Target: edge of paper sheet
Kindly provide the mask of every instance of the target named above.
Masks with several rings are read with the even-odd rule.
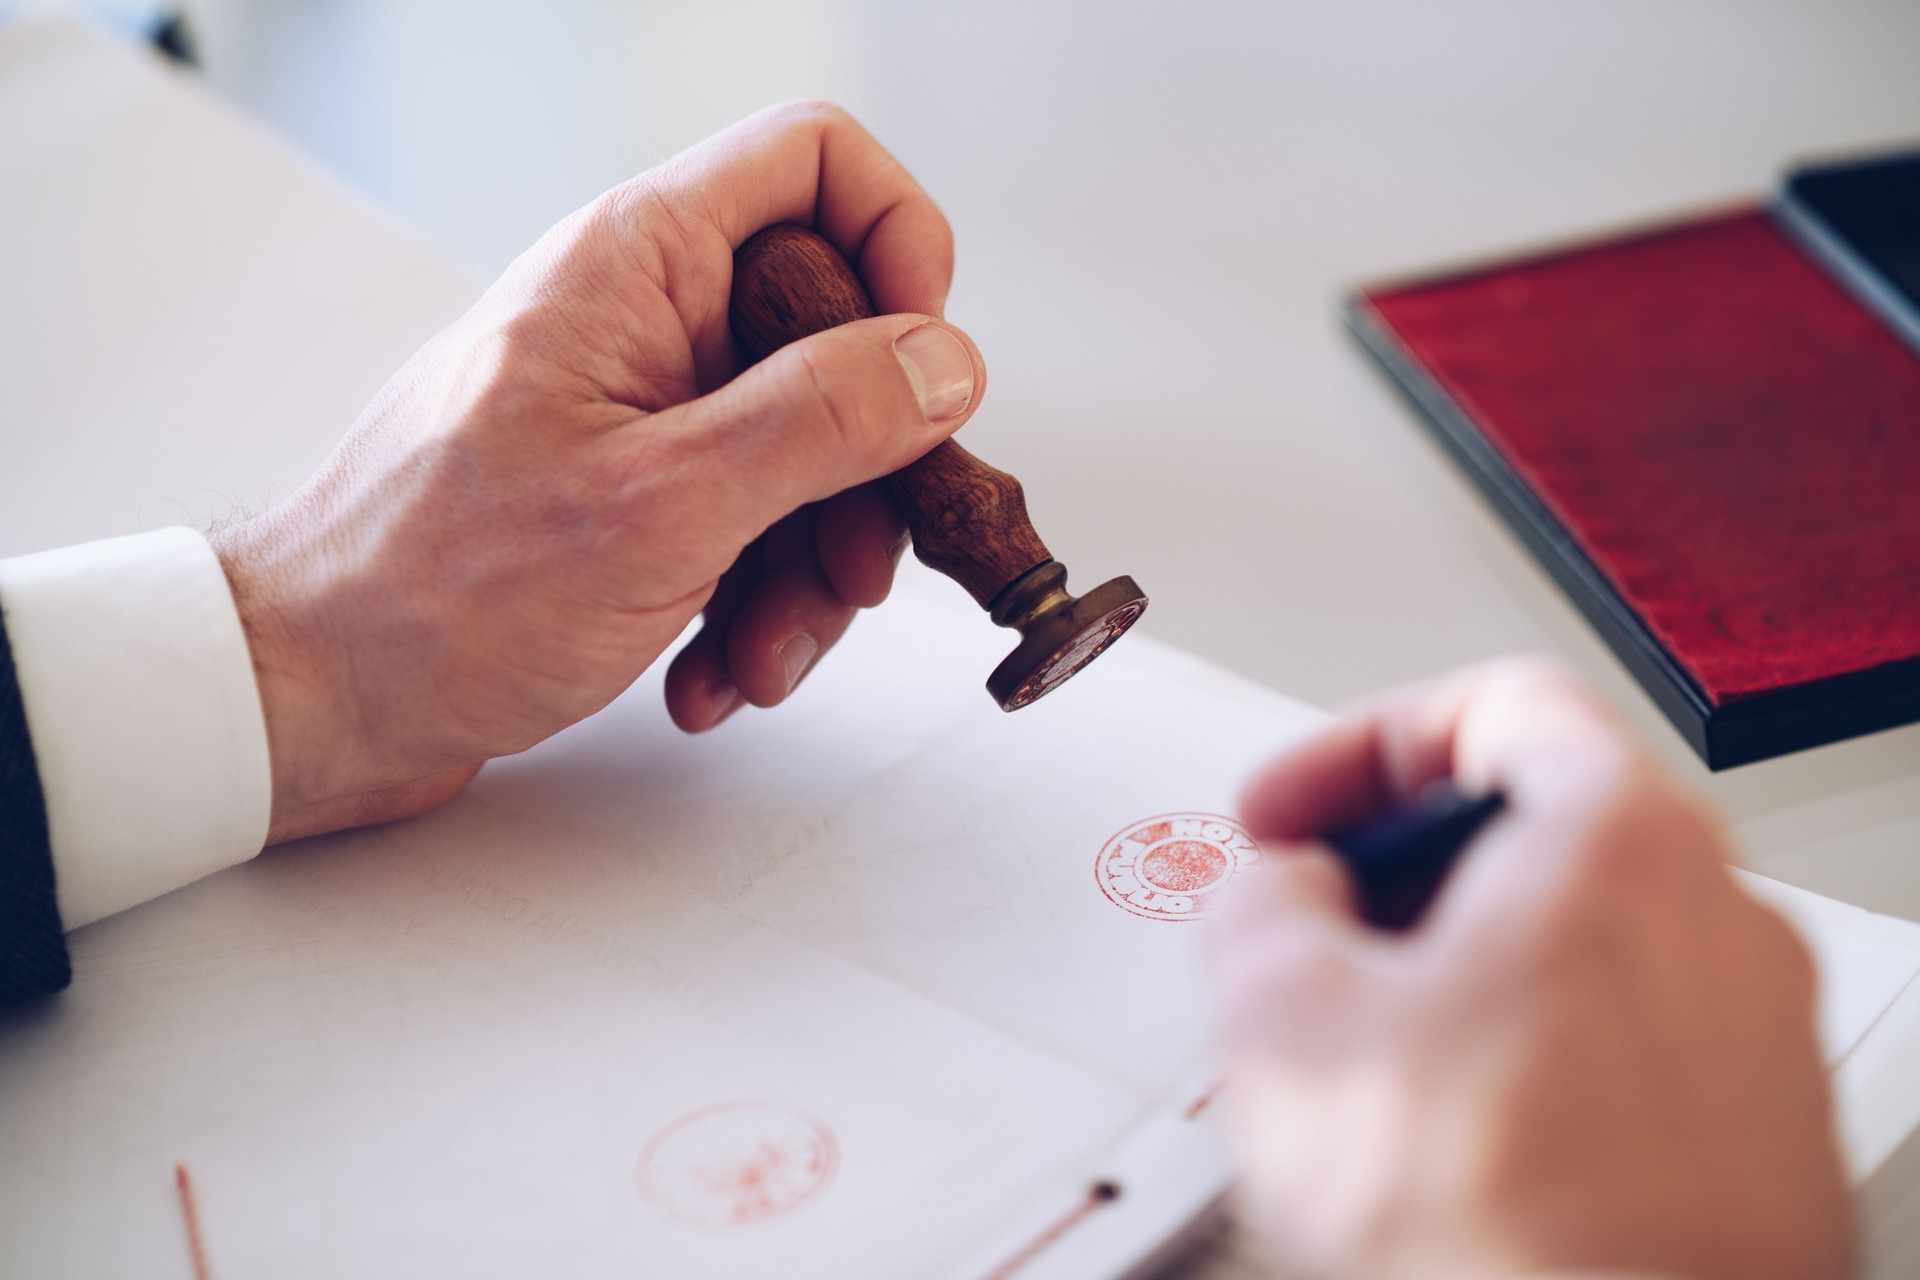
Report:
[[[1858,1184],[1869,1180],[1920,1125],[1920,1077],[1913,1065],[1920,1060],[1920,979],[1908,984],[1832,1075],[1839,1125],[1853,1180]]]
[[[1862,1280],[1905,1280],[1920,1273],[1920,1192],[1914,1179],[1920,1170],[1920,1076],[1912,1065],[1920,1059],[1920,980],[1911,982],[1832,1075],[1838,1123],[1851,1181],[1856,1188],[1865,1255],[1859,1274]]]
[[[1738,874],[1743,887],[1785,914],[1803,934],[1813,935],[1824,927],[1914,952],[1913,968],[1892,998],[1848,1044],[1839,1047],[1830,1070],[1837,1124],[1852,1183],[1863,1187],[1920,1126],[1920,1076],[1912,1066],[1920,1060],[1920,923],[1876,913],[1743,870]],[[1819,942],[1809,935],[1809,943],[1818,954]]]
[[[1139,1280],[1155,1275],[1184,1253],[1196,1234],[1211,1225],[1222,1210],[1234,1167],[1225,1137],[1198,1117],[1213,1093],[1211,1077],[1183,1089],[1150,1114],[1080,1181],[1061,1184],[984,1249],[943,1275],[943,1280],[1088,1280],[1093,1277]],[[1089,1211],[1084,1209],[1091,1186],[1105,1180],[1121,1189],[1116,1199]]]

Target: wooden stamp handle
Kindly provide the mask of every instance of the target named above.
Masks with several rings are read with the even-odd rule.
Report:
[[[1053,558],[1028,519],[1022,486],[1013,476],[987,465],[951,441],[944,441],[919,459],[886,478],[888,486],[903,509],[919,560],[961,584],[983,609],[1024,573]],[[765,229],[742,245],[735,255],[730,317],[736,338],[752,361],[808,335],[875,314],[862,283],[838,251],[815,233],[794,225],[780,225]]]

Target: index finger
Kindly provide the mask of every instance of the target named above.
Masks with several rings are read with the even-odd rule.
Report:
[[[784,222],[809,226],[833,244],[856,268],[880,313],[913,312],[941,318],[951,279],[953,256],[951,230],[937,206],[900,163],[845,111],[829,103],[802,101],[764,109],[688,150],[650,177],[663,198],[700,210],[734,250],[762,228]]]
[[[1306,840],[1363,820],[1410,798],[1435,780],[1453,778],[1467,791],[1503,790],[1519,810],[1545,799],[1580,773],[1580,761],[1601,749],[1613,749],[1622,734],[1609,712],[1572,676],[1554,664],[1534,659],[1502,659],[1388,693],[1361,706],[1354,716],[1282,754],[1256,774],[1241,794],[1242,819],[1257,839]]]

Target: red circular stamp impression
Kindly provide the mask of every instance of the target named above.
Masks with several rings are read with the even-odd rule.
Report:
[[[1205,813],[1172,813],[1142,820],[1114,835],[1101,849],[1096,864],[1096,879],[1110,901],[1136,915],[1155,920],[1190,920],[1205,916],[1216,893],[1261,856],[1258,844],[1234,821],[1224,816]]]
[[[640,1155],[636,1176],[641,1195],[672,1221],[704,1230],[728,1230],[763,1223],[791,1213],[817,1198],[832,1181],[839,1164],[838,1144],[827,1126],[796,1110],[767,1102],[737,1101],[707,1107],[682,1116],[653,1136]]]

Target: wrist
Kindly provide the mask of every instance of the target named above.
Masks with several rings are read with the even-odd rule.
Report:
[[[286,547],[270,515],[222,530],[211,542],[225,572],[248,644],[267,733],[273,800],[266,844],[407,817],[437,806],[455,795],[478,770],[478,762],[424,774],[400,766],[374,741],[360,706],[360,688],[353,662],[322,576],[309,568],[300,552]]]
[[[355,786],[348,769],[365,756],[352,739],[314,646],[302,641],[302,625],[286,597],[299,578],[294,566],[274,554],[268,516],[221,530],[210,540],[225,572],[247,642],[267,732],[272,788],[269,845],[312,832],[308,816],[325,810]]]

